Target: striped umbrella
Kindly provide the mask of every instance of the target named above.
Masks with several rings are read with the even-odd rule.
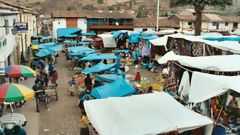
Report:
[[[28,77],[28,78],[33,77],[36,75],[36,72],[32,69],[29,67],[21,65],[12,65],[14,66],[9,66],[5,68],[5,73],[7,77],[13,78]]]
[[[23,85],[11,83],[7,83],[0,85],[0,103],[7,102],[17,102],[30,99],[31,98],[34,96],[34,91],[31,89]]]

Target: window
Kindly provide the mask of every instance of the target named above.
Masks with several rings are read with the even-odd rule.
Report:
[[[191,26],[192,26],[193,23],[192,22],[188,22],[188,25]]]
[[[4,20],[5,32],[6,35],[9,34],[9,24],[8,20]]]
[[[238,23],[234,23],[233,25],[233,29],[237,29],[238,27]]]
[[[217,22],[213,22],[212,25],[214,26],[218,26],[220,24]]]
[[[230,24],[227,22],[225,22],[225,26],[228,26]]]
[[[13,19],[13,27],[16,23],[16,19]]]
[[[7,45],[7,40],[5,38],[2,44],[3,47]]]

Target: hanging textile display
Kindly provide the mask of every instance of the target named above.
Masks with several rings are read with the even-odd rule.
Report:
[[[185,47],[184,52],[186,56],[192,56],[192,48],[193,42],[186,40],[185,40],[184,44],[185,42]]]
[[[169,62],[168,65],[169,71],[168,75],[168,79],[167,83],[168,85],[168,89],[175,90],[175,87],[177,83],[176,76],[175,70],[176,72],[175,65],[171,62]]]
[[[199,56],[203,56],[203,44],[199,42],[193,42],[192,49],[192,56],[197,57]]]

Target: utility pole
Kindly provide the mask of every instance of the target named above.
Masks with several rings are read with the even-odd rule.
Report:
[[[159,28],[159,12],[160,0],[157,0],[157,21],[156,28],[156,32],[158,32]]]

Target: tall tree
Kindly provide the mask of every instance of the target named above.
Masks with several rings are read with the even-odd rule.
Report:
[[[199,35],[201,34],[202,18],[202,13],[206,6],[220,6],[224,7],[228,5],[232,5],[233,1],[234,0],[170,0],[170,4],[172,7],[177,6],[192,5],[194,7],[196,15],[195,26],[195,35]]]

